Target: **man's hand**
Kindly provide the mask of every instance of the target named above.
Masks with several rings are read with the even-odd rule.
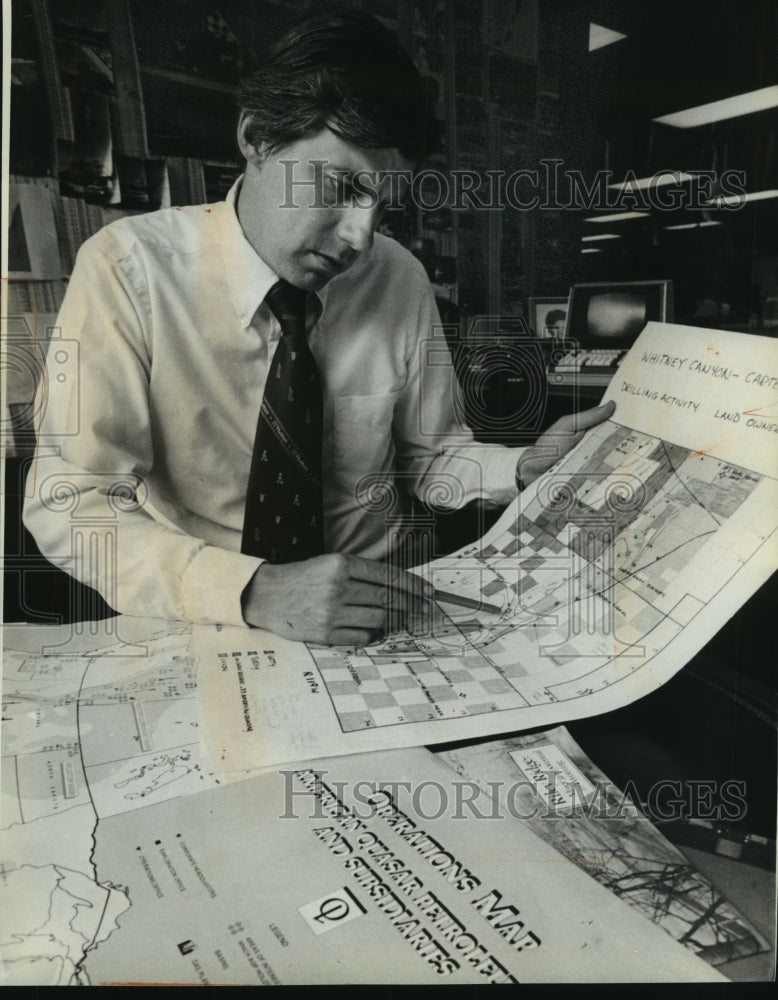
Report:
[[[285,638],[332,645],[361,645],[375,640],[388,631],[410,626],[431,614],[433,588],[418,576],[385,564],[349,555],[329,554],[299,562],[277,565],[263,562],[242,594],[242,611],[247,624],[267,629]]]
[[[519,478],[526,487],[550,468],[574,447],[582,438],[587,430],[609,418],[615,410],[615,403],[611,400],[609,403],[562,417],[549,427],[538,439],[535,444],[524,452],[519,461],[517,470]]]

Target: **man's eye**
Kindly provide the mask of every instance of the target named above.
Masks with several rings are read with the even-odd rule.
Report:
[[[346,178],[340,175],[330,175],[328,178],[331,188],[335,195],[339,203],[350,201],[353,196],[353,187],[350,181]]]

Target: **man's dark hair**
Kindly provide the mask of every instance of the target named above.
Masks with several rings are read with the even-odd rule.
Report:
[[[273,151],[327,127],[340,138],[361,148],[395,148],[415,164],[439,147],[439,126],[432,113],[430,94],[414,64],[393,35],[373,16],[340,7],[310,12],[265,48],[259,58],[260,68],[244,81],[238,93],[239,108],[251,119],[245,136],[255,146],[265,143]]]

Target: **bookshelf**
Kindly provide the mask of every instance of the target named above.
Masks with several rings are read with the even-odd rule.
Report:
[[[219,200],[240,171],[234,135],[234,96],[239,80],[256,66],[256,54],[265,38],[313,3],[292,0],[248,4],[225,0],[216,8],[206,0],[87,0],[14,0],[11,145],[12,184],[18,189],[30,183],[47,191],[32,198],[49,201],[56,225],[43,231],[29,210],[17,220],[30,245],[49,246],[49,255],[61,260],[61,273],[50,277],[30,268],[11,283],[10,309],[56,311],[78,248],[87,237],[115,217],[170,205]],[[417,0],[365,0],[354,4],[378,16],[408,49],[434,95],[436,112],[444,125],[444,150],[427,165],[450,177],[450,169],[481,172],[525,166],[534,152],[538,0],[490,0],[476,5],[464,0],[428,3]],[[530,288],[531,219],[506,212],[483,212],[452,204],[453,191],[440,203],[399,213],[385,221],[384,231],[411,248],[425,264],[438,299],[464,318],[503,311],[523,312]],[[41,107],[48,127],[41,128]]]

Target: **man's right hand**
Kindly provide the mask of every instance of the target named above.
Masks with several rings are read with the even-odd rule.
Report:
[[[343,554],[328,554],[296,563],[279,564],[263,563],[251,579],[242,596],[243,615],[247,624],[266,629],[285,638],[330,645],[362,645],[375,640],[387,632],[409,627],[433,614],[432,587],[419,577],[387,564]]]

